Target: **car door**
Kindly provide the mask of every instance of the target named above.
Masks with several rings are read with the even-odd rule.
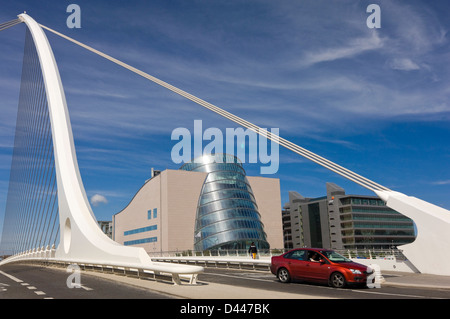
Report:
[[[288,266],[291,276],[292,277],[296,279],[305,279],[306,269],[306,257],[307,255],[305,250],[295,250],[289,257]]]
[[[307,278],[312,280],[323,281],[327,281],[329,276],[330,266],[327,260],[320,253],[313,251],[308,251],[308,257],[306,261],[305,262],[305,270]],[[319,257],[317,261],[311,261],[310,258],[314,253],[317,253],[318,257]]]

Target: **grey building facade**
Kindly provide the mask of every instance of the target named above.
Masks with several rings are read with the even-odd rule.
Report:
[[[289,192],[289,202],[284,205],[284,225],[290,224],[290,237],[288,228],[284,228],[284,238],[290,238],[285,243],[285,248],[310,247],[327,248],[339,250],[346,249],[383,249],[412,242],[415,238],[414,224],[412,220],[386,206],[384,202],[376,196],[356,195],[346,195],[344,189],[332,183],[326,183],[327,196],[316,198],[306,198],[296,192]]]

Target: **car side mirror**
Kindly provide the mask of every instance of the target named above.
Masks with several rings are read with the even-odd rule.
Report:
[[[320,259],[319,261],[321,264],[325,264],[326,263],[324,259]]]

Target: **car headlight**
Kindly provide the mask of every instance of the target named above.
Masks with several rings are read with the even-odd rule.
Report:
[[[350,271],[354,274],[361,274],[361,271],[356,269],[350,269]]]

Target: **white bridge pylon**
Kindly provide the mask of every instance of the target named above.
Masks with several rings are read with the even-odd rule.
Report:
[[[374,191],[386,204],[389,207],[412,219],[417,227],[417,235],[415,241],[405,245],[399,246],[403,253],[417,270],[422,273],[450,276],[450,211],[414,197],[393,191]]]
[[[69,263],[80,263],[133,268],[148,270],[158,273],[171,273],[174,283],[180,283],[179,275],[191,275],[191,282],[195,282],[196,275],[203,271],[203,267],[165,263],[153,262],[144,249],[140,247],[132,247],[124,246],[114,241],[103,233],[97,223],[87,198],[78,167],[70,120],[64,91],[55,59],[50,45],[45,34],[37,22],[26,14],[20,14],[18,18],[25,23],[31,34],[38,54],[46,92],[52,132],[56,171],[60,226],[60,243],[54,252],[44,252],[40,248],[33,252],[22,253],[5,259],[2,263],[20,260],[37,259],[53,260]]]

